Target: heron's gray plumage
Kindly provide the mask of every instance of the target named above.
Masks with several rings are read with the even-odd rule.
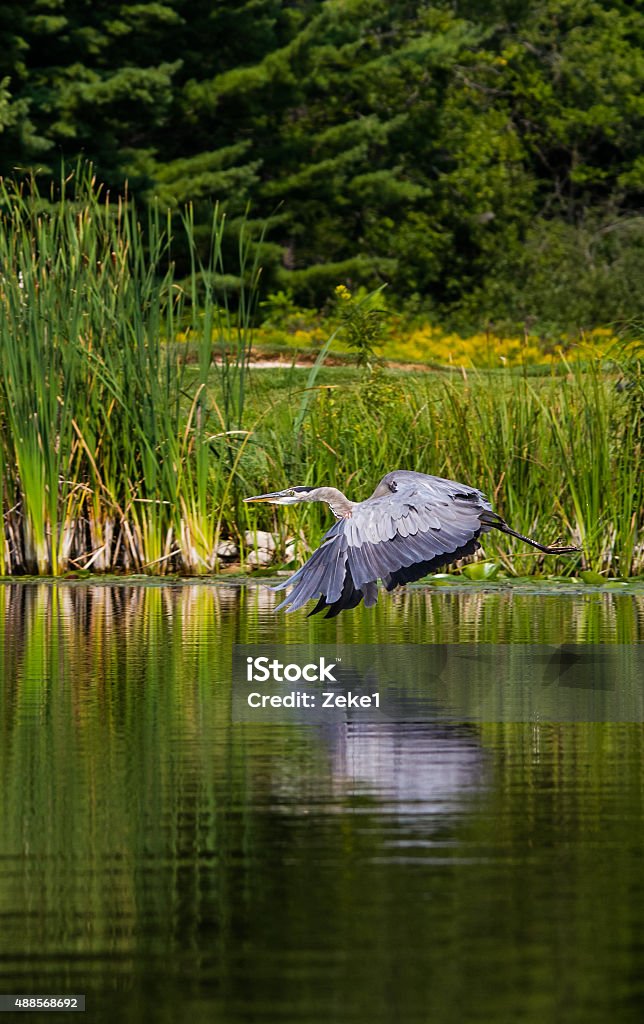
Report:
[[[377,581],[381,579],[388,591],[418,579],[477,550],[480,535],[495,528],[521,539],[547,553],[561,554],[577,550],[571,547],[549,548],[512,530],[493,509],[482,491],[457,482],[416,472],[400,470],[387,474],[380,482],[371,497],[362,502],[352,502],[334,488],[293,488],[249,499],[289,504],[299,501],[326,501],[338,519],[326,534],[321,545],[295,574],[273,589],[278,591],[292,586],[290,593],[277,609],[298,610],[314,597],[320,597],[311,614],[325,610],[328,618],[363,601],[367,607],[377,603]]]

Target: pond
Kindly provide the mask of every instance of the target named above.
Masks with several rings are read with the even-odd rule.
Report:
[[[233,721],[231,672],[233,644],[381,645],[394,657],[416,644],[463,645],[474,655],[518,645],[615,645],[640,652],[644,634],[643,588],[581,588],[494,585],[420,586],[331,620],[273,613],[276,597],[261,584],[131,582],[6,583],[0,587],[2,685],[0,711],[0,992],[33,994],[86,993],[86,1021],[308,1022],[448,1022],[639,1021],[644,990],[644,732],[639,721],[549,721],[544,719],[460,722],[437,702],[416,721]]]

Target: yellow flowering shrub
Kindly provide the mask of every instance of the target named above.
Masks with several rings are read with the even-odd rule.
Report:
[[[610,330],[598,329],[576,339],[562,336],[557,342],[547,341],[535,335],[507,337],[497,335],[491,332],[481,332],[468,337],[445,331],[437,326],[427,324],[406,334],[390,338],[386,348],[386,357],[398,361],[422,362],[466,367],[495,368],[529,365],[542,365],[557,362],[564,356],[569,359],[584,358],[590,355],[604,355],[616,340]]]
[[[466,337],[431,323],[413,326],[401,314],[387,313],[381,328],[382,338],[372,340],[377,355],[388,361],[472,368],[494,368],[548,365],[559,362],[563,356],[567,360],[604,356],[618,340],[610,328],[598,328],[575,337],[544,338],[535,334],[501,335],[487,330]],[[364,289],[355,295],[343,284],[338,284],[333,293],[334,304],[323,314],[311,309],[299,309],[288,296],[280,292],[265,304],[269,315],[253,333],[253,345],[256,350],[287,346],[300,350],[320,348],[334,331],[338,333],[331,346],[331,352],[346,352],[349,347],[346,327],[339,329],[351,308],[360,309],[364,303]],[[193,331],[189,329],[175,335],[178,342],[197,341]]]
[[[475,368],[494,368],[547,365],[559,362],[563,355],[568,360],[604,355],[617,340],[609,329],[599,328],[576,338],[562,336],[558,341],[547,340],[534,335],[506,337],[483,331],[465,338],[431,323],[411,329],[392,323],[377,348],[379,355],[389,361]],[[255,333],[255,345],[286,344],[300,349],[320,347],[334,328],[330,324],[325,327],[320,325],[306,329],[299,329],[287,333],[259,328]],[[346,348],[340,333],[331,346],[332,351],[343,352]]]

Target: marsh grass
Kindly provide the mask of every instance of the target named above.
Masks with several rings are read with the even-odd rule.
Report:
[[[168,215],[152,208],[143,226],[131,199],[102,193],[86,167],[43,196],[36,180],[0,183],[0,420],[2,427],[2,495],[5,532],[2,572],[58,574],[69,569],[164,571],[171,568],[197,573],[214,567],[219,508],[244,438],[237,426],[242,422],[249,332],[258,268],[250,262],[248,238],[241,231],[235,314],[222,279],[225,218],[215,207],[206,262],[193,259],[188,279],[178,281],[172,257],[173,229]],[[174,339],[182,329],[198,336],[198,387],[193,395],[185,390],[185,361]],[[219,363],[219,403],[213,399],[210,376],[214,349],[226,355]],[[195,253],[192,218],[188,209],[182,225],[190,251]]]
[[[271,528],[283,553],[288,535],[296,537],[299,558],[317,543],[329,524],[327,508],[279,509],[243,505],[244,495],[291,485],[323,482],[337,485],[355,499],[368,497],[382,475],[394,468],[413,468],[481,487],[515,529],[549,543],[570,538],[583,546],[583,555],[559,560],[536,553],[508,537],[486,536],[484,554],[520,576],[538,572],[573,574],[584,568],[622,577],[644,572],[641,354],[612,353],[610,361],[561,362],[542,376],[469,371],[415,375],[374,367],[371,372],[323,365],[333,334],[312,369],[253,370],[249,362],[259,276],[258,247],[244,222],[236,232],[235,277],[223,265],[232,240],[222,212],[215,206],[207,251],[197,247],[190,208],[179,223],[161,210],[151,208],[142,224],[129,196],[113,199],[99,188],[85,167],[75,175],[44,196],[35,181],[0,183],[0,458],[4,531],[0,562],[1,574],[59,574],[72,571],[200,574],[216,570],[219,538],[259,528]],[[190,256],[187,276],[179,277],[172,257],[177,241]]]
[[[485,554],[498,560],[508,572],[525,576],[536,572],[574,575],[584,566],[605,574],[626,577],[644,571],[644,483],[641,430],[633,391],[616,387],[617,379],[597,361],[568,366],[566,374],[540,378],[511,376],[504,379],[470,371],[459,380],[438,375],[415,377],[381,370],[345,383],[340,372],[313,391],[299,446],[288,443],[298,410],[296,391],[288,402],[275,404],[272,418],[262,426],[264,466],[256,465],[258,489],[324,481],[340,487],[356,500],[369,496],[381,476],[395,468],[411,468],[481,487],[515,529],[548,543],[576,541],[584,550],[580,555],[558,559],[535,552],[510,537],[492,534],[485,537]],[[263,511],[251,521],[276,529],[287,519],[292,535],[303,526],[311,546],[329,525],[325,508],[313,506],[299,510]]]

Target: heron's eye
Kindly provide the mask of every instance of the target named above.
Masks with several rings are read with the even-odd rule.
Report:
[[[388,485],[391,492],[394,493],[397,491],[397,484],[395,481],[391,481]]]
[[[287,492],[288,497],[289,496],[295,496],[296,492],[292,489]]]

